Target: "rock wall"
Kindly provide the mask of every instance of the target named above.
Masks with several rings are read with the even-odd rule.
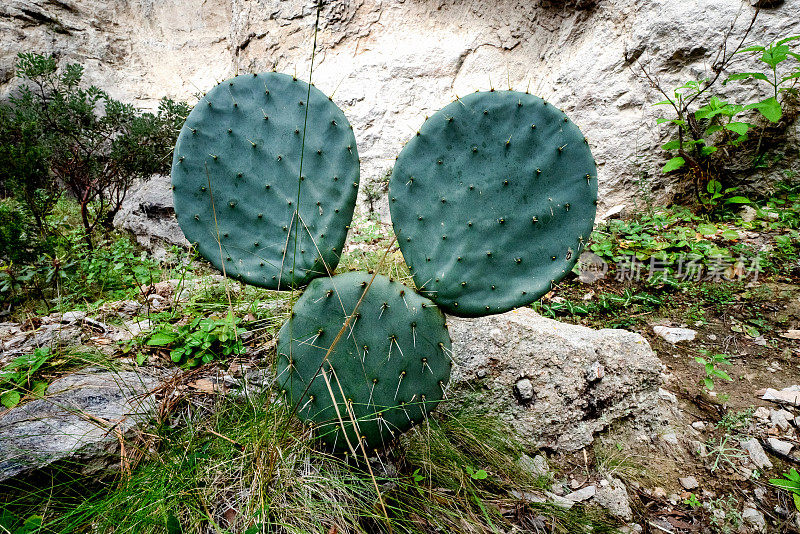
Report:
[[[573,0],[561,3],[551,0],[344,0],[327,2],[321,14],[313,81],[343,108],[355,129],[362,161],[362,180],[381,180],[392,167],[394,157],[427,116],[462,94],[491,87],[530,90],[564,109],[588,136],[599,165],[601,214],[605,208],[622,203],[632,206],[646,193],[665,201],[675,192],[675,185],[658,172],[664,156],[657,147],[666,140],[665,129],[655,124],[663,109],[651,107],[660,97],[637,73],[645,65],[666,89],[707,75],[725,33],[731,31],[731,42],[738,42],[754,13],[750,2],[707,0]],[[0,92],[11,89],[14,57],[20,51],[52,52],[87,65],[87,79],[108,89],[116,97],[152,107],[160,96],[188,99],[237,72],[275,68],[308,79],[315,13],[314,0],[108,0],[6,0],[0,7]],[[796,14],[800,11],[800,0],[770,1],[760,14],[748,40],[760,42],[800,32]],[[741,102],[755,97],[762,88],[754,85],[737,85],[733,98]],[[782,164],[797,170],[798,145],[794,139]],[[735,70],[751,70],[754,60],[743,55],[734,62]]]

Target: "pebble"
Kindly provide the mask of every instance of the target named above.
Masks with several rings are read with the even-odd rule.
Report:
[[[679,478],[680,483],[686,490],[690,490],[698,488],[699,484],[697,480],[694,476],[688,476],[686,477]]]
[[[575,503],[575,501],[566,498],[555,494],[551,492],[545,492],[548,501],[561,508],[568,509],[572,508]]]
[[[767,388],[762,398],[764,400],[772,401],[774,402],[790,404],[796,406],[800,406],[800,386],[794,385],[780,390],[776,390],[771,388]]]
[[[661,435],[661,439],[665,442],[671,445],[678,445],[678,440],[677,436],[674,432],[670,432],[670,433],[663,434]]]
[[[744,523],[748,525],[756,532],[760,533],[766,531],[766,522],[763,514],[755,508],[749,507],[745,507],[742,512],[742,519]]]
[[[691,422],[691,427],[696,430],[701,431],[705,429],[706,425],[706,423],[702,421],[696,421],[692,423]]]
[[[678,328],[662,326],[654,326],[653,329],[654,333],[668,342],[674,344],[685,341],[693,341],[697,335],[697,331],[686,328]]]
[[[527,377],[517,381],[515,385],[515,390],[518,395],[523,402],[528,402],[532,400],[534,396],[534,392],[532,383]]]
[[[787,415],[791,416],[791,414],[785,410],[781,409],[782,410],[771,410],[769,418],[771,423],[779,428],[784,432],[788,430],[790,426],[789,419]]]
[[[789,454],[793,447],[793,444],[791,443],[774,438],[768,438],[767,441],[772,448],[776,450],[776,451],[785,455]]]
[[[756,438],[752,438],[740,442],[743,449],[748,452],[750,459],[757,468],[761,469],[774,467],[772,463],[767,456],[763,449],[763,448]]]
[[[770,418],[771,414],[771,410],[767,408],[762,406],[757,408],[754,413],[755,417],[762,420],[766,420]]]
[[[595,485],[590,485],[578,490],[571,493],[565,496],[566,499],[576,502],[581,502],[590,499],[596,495],[597,489]]]
[[[653,497],[655,498],[662,499],[666,498],[666,491],[661,487],[655,487],[652,492]]]

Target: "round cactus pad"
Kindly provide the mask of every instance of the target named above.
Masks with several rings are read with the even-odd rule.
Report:
[[[585,137],[561,110],[530,94],[510,91],[474,93],[453,102],[429,118],[398,156],[389,185],[390,211],[399,246],[419,290],[453,316],[479,316],[503,312],[536,301],[571,270],[592,230],[597,204],[597,170]]]
[[[278,382],[302,419],[313,422],[321,438],[337,450],[348,450],[348,443],[357,451],[360,438],[369,449],[381,447],[416,423],[421,422],[442,398],[450,375],[450,342],[443,313],[433,303],[402,284],[380,275],[376,277],[347,329],[325,361],[326,353],[372,278],[368,273],[353,272],[312,281],[294,307],[292,317],[280,330],[278,338]],[[335,396],[338,415],[331,396],[331,390]],[[347,440],[342,434],[342,422],[347,432]]]
[[[342,111],[318,89],[290,76],[277,73],[241,75],[221,83],[206,94],[191,111],[179,135],[173,156],[172,179],[176,216],[185,235],[212,264],[232,277],[248,283],[272,289],[300,286],[336,267],[353,214],[359,180],[359,161],[353,131]]]

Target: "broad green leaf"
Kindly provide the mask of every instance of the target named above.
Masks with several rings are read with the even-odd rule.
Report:
[[[0,394],[0,403],[7,408],[12,408],[19,404],[21,400],[21,396],[19,392],[15,390],[8,390]]]
[[[787,81],[800,78],[800,72],[796,72],[782,78],[778,84],[782,84]],[[784,88],[784,90],[788,89],[789,88]]]
[[[775,45],[777,46],[770,47],[765,50],[760,59],[769,66],[774,69],[778,64],[786,60],[787,56],[791,49],[786,45]]]
[[[20,528],[14,531],[14,534],[33,534],[40,531],[42,526],[43,521],[43,517],[39,515],[33,515],[28,517]]]
[[[776,44],[778,45],[782,45],[789,42],[800,39],[800,35],[796,35],[779,40]]]
[[[737,53],[754,52],[763,52],[765,49],[765,47],[756,45],[755,46],[751,46],[738,51]]]
[[[676,150],[680,148],[680,144],[681,144],[679,140],[675,139],[668,142],[664,144],[661,148],[664,150]]]
[[[136,364],[140,366],[144,364],[144,363],[147,359],[147,355],[143,353],[139,353],[136,357]]]
[[[684,158],[680,157],[674,157],[667,162],[662,169],[662,172],[667,173],[678,169],[684,166],[685,162]]]
[[[747,197],[741,196],[736,196],[728,198],[725,202],[727,203],[736,204],[749,204],[752,202]]]
[[[710,180],[706,186],[707,192],[712,193],[719,193],[722,189],[722,184],[717,180]]]
[[[706,388],[710,391],[712,391],[714,386],[713,381],[709,378],[704,378],[703,381]]]
[[[729,229],[726,229],[721,232],[721,236],[728,240],[734,240],[739,239],[739,235],[737,231],[731,228],[727,228]]]
[[[739,73],[731,75],[727,79],[723,81],[723,85],[726,85],[728,82],[733,81],[742,80],[752,78],[766,81],[770,81],[765,74],[757,72],[748,72],[746,73]]]
[[[749,129],[749,124],[742,122],[731,122],[723,126],[726,129],[732,131],[740,135],[746,134]]]
[[[44,397],[48,386],[48,383],[45,381],[34,381],[31,385],[31,396],[38,398]]]
[[[702,147],[701,148],[701,154],[705,156],[709,155],[717,151],[718,149],[717,147],[713,146],[704,146]]]
[[[780,104],[773,96],[761,102],[755,103],[744,106],[744,109],[757,109],[765,118],[771,122],[778,122],[782,116],[782,112]]]
[[[664,100],[653,104],[653,106],[664,105],[673,105],[674,103],[675,102],[670,99],[670,100]]]
[[[697,231],[701,234],[705,236],[709,236],[717,234],[717,228],[714,224],[708,223],[702,223],[697,226]]]
[[[176,339],[176,335],[174,333],[162,332],[157,332],[148,339],[146,344],[150,346],[166,346],[172,343]]]

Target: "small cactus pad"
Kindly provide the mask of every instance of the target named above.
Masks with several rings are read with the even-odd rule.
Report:
[[[592,230],[597,200],[597,170],[585,137],[561,110],[530,94],[511,91],[474,93],[453,102],[429,118],[402,151],[393,169],[389,190],[391,216],[401,251],[420,291],[449,313],[460,316],[479,316],[503,312],[538,299],[571,270]]]
[[[443,313],[433,303],[402,284],[380,275],[375,278],[349,326],[315,378],[327,351],[372,278],[368,273],[352,272],[312,281],[294,307],[292,317],[280,330],[278,338],[278,381],[302,419],[311,421],[324,441],[341,451],[348,449],[326,381],[326,376],[334,394],[351,445],[358,450],[358,438],[370,449],[383,446],[415,423],[421,422],[442,398],[450,376],[450,340]],[[357,438],[344,399],[350,406],[358,427]]]
[[[257,286],[278,290],[302,285],[336,267],[354,211],[359,179],[359,161],[353,131],[342,111],[318,89],[290,76],[277,73],[241,75],[220,83],[200,100],[189,115],[179,135],[173,156],[172,179],[176,216],[185,235],[212,264],[232,277]]]

